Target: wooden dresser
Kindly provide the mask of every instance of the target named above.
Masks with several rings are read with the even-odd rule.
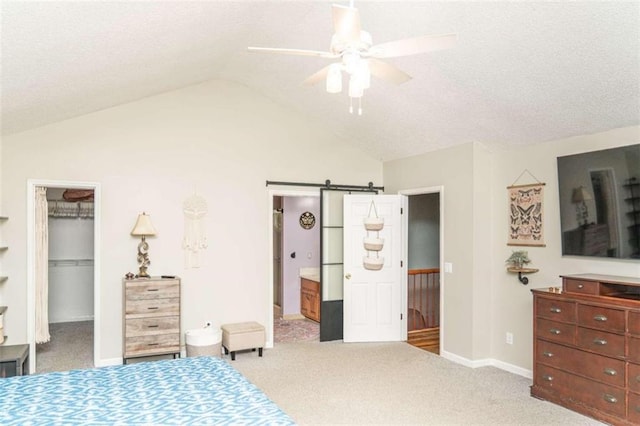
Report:
[[[123,359],[125,364],[129,358],[157,355],[173,354],[174,358],[180,354],[180,279],[153,277],[149,279],[123,279],[124,316],[123,321]]]
[[[563,282],[562,289],[532,290],[534,298],[534,376],[530,395],[553,402],[602,421],[616,425],[640,425],[640,279],[605,275],[584,274],[562,276]]]
[[[319,282],[304,278],[301,278],[301,313],[306,317],[317,322],[320,322],[320,286]]]

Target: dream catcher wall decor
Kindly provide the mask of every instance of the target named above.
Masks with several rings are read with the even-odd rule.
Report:
[[[509,214],[509,223],[508,240],[507,245],[518,246],[545,246],[544,239],[544,217],[543,213],[544,197],[544,189],[545,183],[537,182],[539,183],[522,185],[514,185],[507,187],[508,192]]]
[[[208,247],[205,226],[205,218],[208,211],[208,207],[205,199],[195,194],[185,200],[183,204],[184,222],[184,234],[182,246],[184,253],[185,268],[196,268],[200,267],[200,251]]]

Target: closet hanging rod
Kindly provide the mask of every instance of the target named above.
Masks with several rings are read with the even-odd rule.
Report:
[[[266,180],[266,186],[274,185],[291,186],[316,187],[320,188],[333,189],[343,189],[366,190],[377,190],[384,191],[384,186],[373,186],[373,182],[369,182],[367,186],[358,185],[354,185],[332,184],[330,180],[326,180],[324,184],[312,183],[298,182],[294,182],[272,181]]]

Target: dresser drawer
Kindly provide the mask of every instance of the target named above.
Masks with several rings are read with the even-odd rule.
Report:
[[[578,325],[592,328],[602,330],[621,333],[625,333],[625,323],[625,311],[617,309],[607,308],[597,306],[578,304]]]
[[[167,317],[158,317],[134,319],[130,319],[126,320],[126,337],[133,337],[171,333],[179,333],[179,316],[169,316]]]
[[[571,278],[566,278],[566,276],[563,280],[563,288],[564,292],[583,294],[597,295],[599,291],[599,283],[595,281],[590,281]]]
[[[126,284],[125,296],[126,300],[150,299],[163,298],[175,298],[180,296],[180,289],[179,280],[171,280],[167,281],[152,281],[130,282]]]
[[[611,358],[578,350],[542,340],[537,340],[536,359],[540,363],[561,369],[586,377],[594,379],[607,384],[624,387],[626,383],[625,376],[625,361]]]
[[[562,343],[571,344],[575,344],[575,325],[538,318],[536,321],[536,337],[542,338]]]
[[[571,400],[580,404],[600,410],[619,417],[624,417],[626,414],[626,394],[625,390],[620,388],[595,382],[595,381],[577,376],[545,365],[537,364],[536,373],[534,380],[535,385],[553,392],[557,395],[566,400]]]
[[[631,311],[628,315],[628,329],[629,333],[640,337],[640,312],[635,311]]]
[[[578,327],[577,334],[577,346],[600,354],[623,358],[625,357],[625,336],[597,330],[594,330]]]
[[[170,334],[147,336],[127,337],[125,341],[125,351],[127,356],[136,355],[149,355],[157,353],[174,352],[179,352],[180,348],[180,333],[172,333]]]
[[[640,424],[640,394],[629,392],[628,395],[628,415],[627,419],[633,424]]]
[[[536,314],[538,317],[565,322],[575,323],[576,319],[575,306],[577,305],[573,302],[553,299],[542,297],[536,297]]]
[[[627,357],[628,361],[633,362],[640,363],[640,338],[636,337],[627,337],[628,347],[628,353]]]
[[[629,390],[640,393],[640,365],[631,363],[628,363],[628,370],[627,374],[628,380],[628,386]]]
[[[156,316],[162,316],[179,315],[179,298],[165,298],[161,299],[142,299],[127,301],[125,305],[125,314],[127,319],[134,318],[140,318]]]

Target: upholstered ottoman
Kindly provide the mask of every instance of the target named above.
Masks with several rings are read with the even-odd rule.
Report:
[[[264,327],[260,324],[256,322],[246,322],[242,323],[223,324],[221,327],[222,331],[222,345],[226,354],[231,353],[231,359],[235,361],[235,355],[236,351],[250,349],[254,350],[258,349],[260,358],[262,356],[263,348],[266,342],[265,331]]]

